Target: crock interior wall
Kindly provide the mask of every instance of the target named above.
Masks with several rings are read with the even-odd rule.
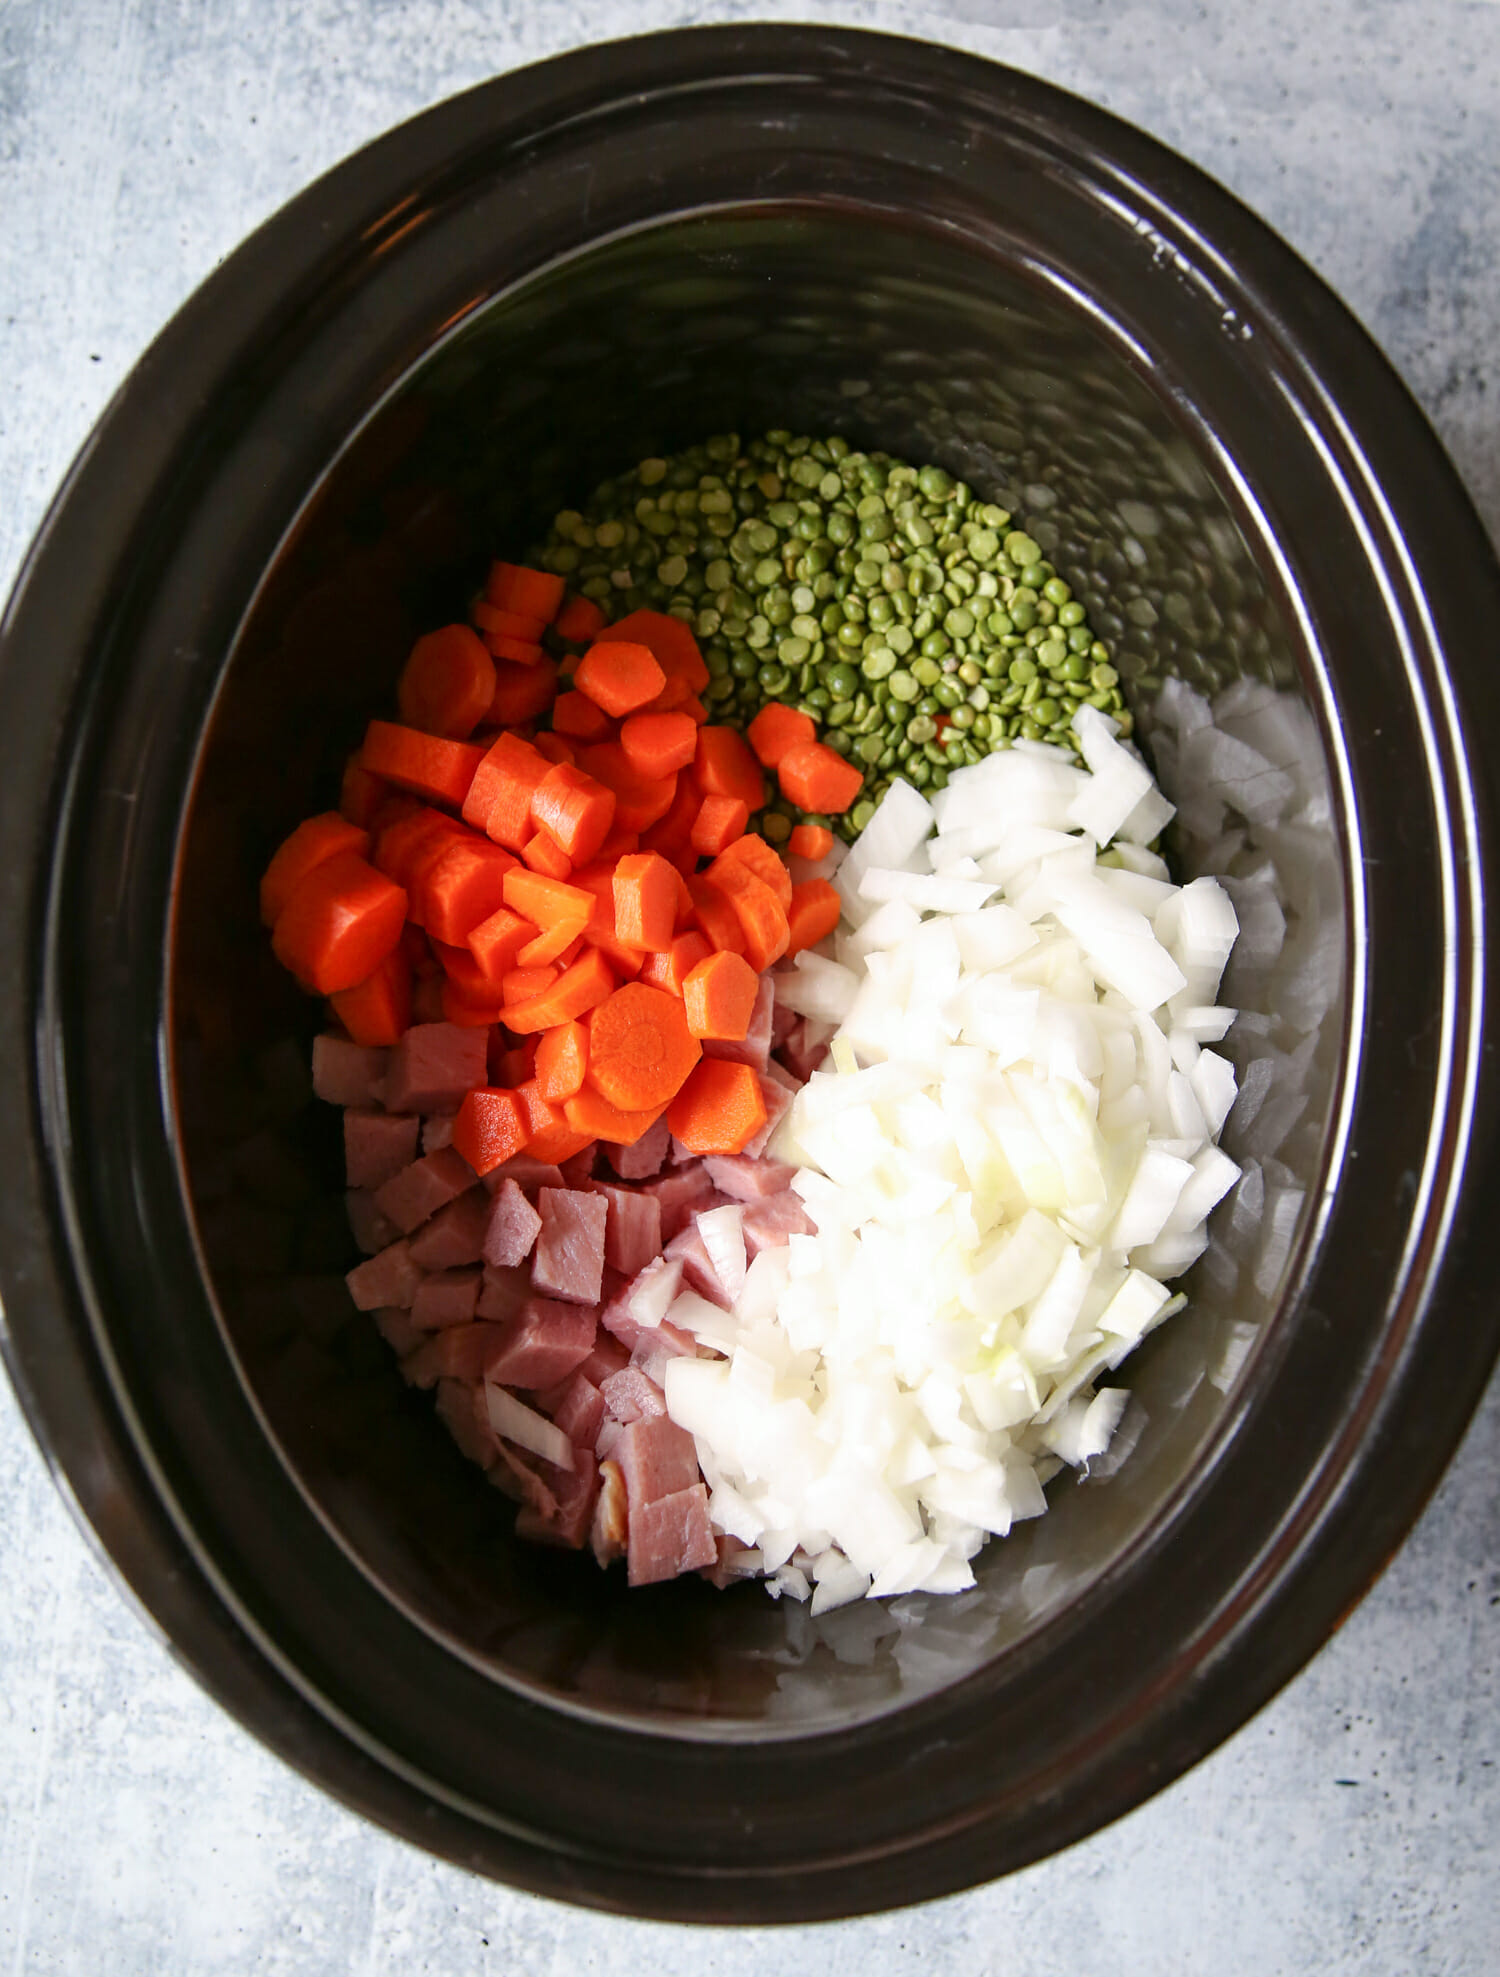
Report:
[[[214,1291],[246,1378],[302,1487],[390,1596],[473,1658],[583,1706],[719,1724],[847,1722],[958,1678],[1017,1638],[1116,1560],[1180,1485],[1231,1401],[1213,1375],[1231,1333],[1267,1320],[1280,1290],[1240,1272],[1232,1294],[1195,1274],[1190,1309],[1150,1339],[1122,1375],[1145,1411],[1141,1440],[1119,1476],[1098,1486],[1054,1485],[1052,1513],[983,1553],[972,1593],[857,1607],[818,1618],[749,1586],[721,1595],[694,1581],[627,1595],[622,1574],[512,1542],[510,1505],[454,1453],[425,1396],[407,1393],[369,1321],[350,1311],[340,1275],[356,1258],[344,1224],[338,1114],[309,1100],[303,1063],[320,1015],[271,962],[256,913],[255,880],[273,846],[304,814],[336,804],[339,772],[371,711],[384,708],[414,631],[462,611],[490,556],[534,547],[556,507],[581,501],[603,474],[716,431],[787,427],[944,465],[1019,514],[1084,601],[1142,711],[1170,673],[1208,690],[1249,672],[1300,693],[1290,645],[1240,529],[1164,397],[1071,303],[966,243],[859,213],[724,214],[639,233],[554,269],[467,319],[372,419],[318,488],[245,623],[207,737],[184,841],[174,966],[176,1064],[186,1173]],[[1313,1102],[1279,1157],[1306,1187],[1316,1182],[1341,1023],[1335,1008],[1317,1047]],[[1338,900],[1337,849],[1329,834],[1329,895]]]

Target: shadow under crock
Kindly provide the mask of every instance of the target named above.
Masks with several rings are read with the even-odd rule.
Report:
[[[1500,573],[1432,434],[1376,350],[1310,273],[1233,200],[1144,137],[1032,80],[946,51],[852,32],[759,27],[698,30],[578,53],[459,97],[339,166],[233,255],[147,353],[63,491],[0,634],[0,700],[16,746],[0,794],[0,1099],[29,1124],[0,1206],[6,1361],[63,1483],[193,1670],[277,1750],[364,1811],[437,1852],[537,1891],[644,1915],[770,1921],[853,1913],[968,1886],[1076,1839],[1159,1787],[1235,1727],[1309,1656],[1399,1542],[1456,1441],[1497,1347],[1486,1243],[1496,1204],[1494,1076],[1484,1067],[1483,897],[1500,708],[1475,654],[1500,612]],[[1050,1514],[985,1550],[974,1590],[811,1615],[754,1587],[627,1589],[586,1560],[513,1544],[509,1507],[456,1453],[348,1302],[337,1114],[308,1102],[306,1051],[319,1014],[276,969],[256,915],[255,878],[281,835],[335,798],[341,766],[420,628],[461,612],[489,556],[522,550],[604,473],[719,429],[822,431],[955,470],[1023,516],[1112,642],[1148,738],[1164,681],[1270,697],[1308,802],[1291,831],[1246,790],[1195,785],[1206,756],[1163,725],[1158,760],[1188,823],[1182,868],[1226,869],[1255,938],[1226,984],[1252,1101],[1227,1135],[1254,1168],[1189,1283],[1194,1302],[1127,1362],[1134,1450],[1109,1480],[1054,1485]]]

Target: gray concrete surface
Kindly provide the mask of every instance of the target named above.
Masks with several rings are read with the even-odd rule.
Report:
[[[506,1892],[432,1861],[327,1802],[224,1718],[122,1601],[69,1520],[8,1394],[0,1387],[0,1967],[10,1973],[247,1973],[275,1977],[577,1973],[1026,1973],[1026,1977],[1177,1973],[1395,1977],[1500,1971],[1500,1389],[1494,1386],[1440,1492],[1388,1574],[1301,1677],[1227,1746],[1152,1803],[1069,1853],[967,1896],[879,1919],[784,1932],[679,1930],[595,1917]],[[1405,373],[1500,535],[1500,8],[1489,0],[1264,0],[1252,9],[1165,0],[942,0],[940,5],[700,6],[643,0],[0,0],[0,592],[7,588],[47,499],[113,387],[158,326],[255,222],[362,140],[476,79],[590,38],[668,24],[747,17],[840,18],[953,41],[1031,68],[1137,121],[1223,178],[1280,228],[1349,300]]]

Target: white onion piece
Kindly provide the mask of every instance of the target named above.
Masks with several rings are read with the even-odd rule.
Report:
[[[518,1446],[565,1470],[574,1469],[574,1455],[572,1443],[562,1429],[523,1403],[501,1386],[486,1382],[485,1399],[490,1427],[497,1436]]]

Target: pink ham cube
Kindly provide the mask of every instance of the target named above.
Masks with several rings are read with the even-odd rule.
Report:
[[[594,1456],[588,1449],[574,1449],[574,1470],[564,1471],[536,1457],[528,1457],[528,1465],[534,1463],[551,1498],[550,1509],[529,1501],[518,1511],[515,1527],[517,1537],[580,1550],[588,1540],[599,1490],[598,1472]]]
[[[349,1187],[368,1190],[377,1189],[416,1158],[419,1121],[370,1108],[346,1107],[343,1118],[346,1176]]]
[[[473,1171],[457,1152],[449,1146],[413,1162],[375,1192],[375,1206],[405,1233],[409,1233],[475,1183]]]
[[[657,1179],[646,1183],[643,1191],[655,1197],[661,1203],[662,1239],[667,1243],[684,1228],[698,1209],[714,1205],[715,1190],[701,1161],[694,1160],[687,1164],[670,1170]]]
[[[693,1437],[663,1414],[646,1416],[627,1426],[616,1444],[616,1457],[625,1479],[632,1517],[638,1508],[693,1485],[701,1480]]]
[[[382,1338],[398,1358],[404,1358],[422,1344],[426,1335],[421,1332],[412,1324],[407,1311],[394,1307],[383,1307],[372,1312],[373,1320]]]
[[[747,1205],[743,1216],[742,1229],[748,1256],[752,1258],[766,1248],[785,1247],[792,1234],[815,1234],[816,1226],[800,1197],[788,1190]]]
[[[750,1202],[787,1190],[796,1171],[790,1164],[765,1158],[757,1158],[742,1154],[734,1156],[710,1156],[705,1161],[705,1168],[718,1192],[734,1200]]]
[[[482,1271],[476,1267],[440,1270],[427,1275],[417,1290],[411,1309],[411,1323],[423,1331],[435,1331],[452,1326],[471,1323],[475,1317]]]
[[[477,1322],[447,1327],[437,1332],[402,1362],[402,1376],[410,1385],[430,1389],[441,1378],[452,1378],[472,1383],[482,1380],[486,1360],[503,1344],[504,1328],[498,1325]]]
[[[552,1388],[579,1367],[593,1349],[599,1315],[594,1308],[535,1296],[529,1298],[516,1318],[504,1325],[500,1344],[484,1366],[485,1378],[494,1384],[530,1390]]]
[[[532,1293],[530,1275],[524,1268],[495,1266],[486,1263],[483,1272],[483,1281],[476,1315],[483,1320],[504,1321],[517,1317]]]
[[[758,1074],[761,1093],[766,1106],[767,1116],[765,1122],[745,1146],[742,1154],[751,1158],[761,1157],[785,1114],[790,1109],[794,1092],[774,1065],[768,1071]]]
[[[455,1113],[469,1091],[486,1083],[488,1029],[439,1022],[412,1025],[391,1052],[385,1087],[385,1104],[389,1110],[422,1114]]]
[[[337,1105],[370,1108],[380,1104],[390,1053],[387,1049],[357,1045],[346,1037],[325,1033],[314,1038],[312,1050],[312,1075],[314,1091],[318,1098]]]
[[[490,1428],[482,1383],[473,1383],[445,1378],[438,1380],[435,1399],[435,1410],[465,1457],[487,1469],[497,1460],[499,1451],[498,1439]]]
[[[732,1309],[734,1299],[717,1274],[696,1221],[684,1229],[667,1244],[665,1255],[682,1260],[685,1284],[701,1296],[725,1310]]]
[[[490,1171],[483,1177],[485,1184],[493,1192],[499,1190],[507,1179],[512,1180],[533,1200],[540,1186],[560,1188],[565,1185],[561,1171],[557,1166],[539,1161],[524,1153],[515,1156]]]
[[[387,1306],[410,1310],[424,1274],[411,1257],[409,1243],[399,1239],[349,1272],[345,1280],[356,1307],[362,1311],[371,1311]]]
[[[444,1114],[433,1114],[421,1122],[421,1150],[424,1154],[434,1152],[451,1145],[453,1129],[456,1115]]]
[[[345,1197],[349,1225],[356,1245],[368,1257],[399,1239],[400,1231],[375,1205],[373,1195],[366,1190],[350,1189]]]
[[[434,1214],[411,1239],[411,1252],[414,1260],[425,1269],[443,1271],[482,1261],[490,1210],[490,1198],[482,1188],[472,1187]]]
[[[667,1156],[671,1136],[664,1114],[633,1145],[621,1146],[606,1144],[603,1151],[620,1179],[630,1181],[649,1179],[659,1174]]]
[[[626,1425],[649,1417],[666,1414],[666,1403],[661,1389],[638,1367],[632,1365],[607,1377],[599,1390],[603,1404],[614,1419]]]
[[[555,1391],[552,1405],[543,1409],[577,1448],[592,1450],[599,1430],[605,1418],[606,1405],[599,1388],[578,1369],[563,1385],[559,1394]]]
[[[632,1278],[662,1251],[661,1208],[658,1198],[637,1189],[618,1187],[594,1180],[590,1187],[605,1199],[608,1206],[605,1242],[605,1259],[609,1266]]]
[[[537,1290],[554,1297],[594,1306],[600,1301],[604,1266],[607,1205],[602,1196],[589,1192],[542,1187],[538,1203],[542,1226],[536,1240],[532,1264],[532,1281]]]
[[[515,1179],[506,1178],[491,1197],[488,1220],[483,1241],[483,1253],[486,1261],[501,1268],[521,1265],[531,1253],[543,1220]]]
[[[709,1519],[707,1489],[701,1482],[639,1506],[632,1499],[628,1516],[627,1572],[631,1587],[659,1582],[717,1564],[717,1549]]]

